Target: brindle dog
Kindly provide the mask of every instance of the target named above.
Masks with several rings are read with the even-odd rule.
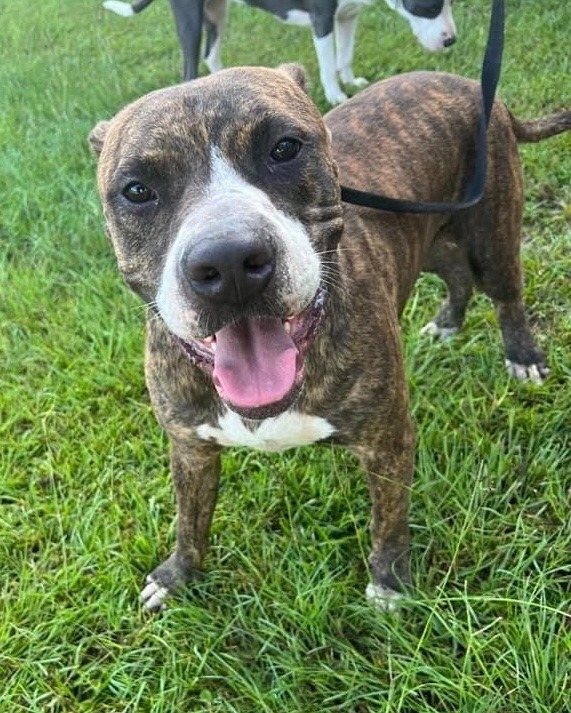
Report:
[[[142,597],[149,610],[162,607],[167,595],[190,581],[202,565],[217,495],[222,447],[244,445],[273,450],[322,441],[340,443],[357,454],[368,479],[372,509],[369,599],[388,607],[410,580],[408,514],[414,444],[398,317],[421,269],[436,271],[447,284],[450,296],[429,330],[446,335],[460,328],[473,287],[480,287],[496,304],[510,372],[516,377],[540,382],[547,373],[544,355],[529,331],[522,300],[522,271],[519,254],[523,196],[517,141],[536,141],[571,128],[571,112],[533,121],[519,121],[497,100],[488,132],[489,152],[485,196],[478,205],[454,215],[391,214],[343,204],[340,200],[340,184],[414,200],[456,202],[462,195],[472,172],[479,105],[479,84],[453,75],[426,72],[401,75],[373,86],[323,118],[304,92],[305,74],[297,64],[274,69],[236,68],[149,94],[94,128],[89,139],[99,158],[99,186],[108,231],[124,278],[148,305],[146,374],[152,405],[172,444],[171,468],[177,496],[178,526],[175,552],[149,575]]]

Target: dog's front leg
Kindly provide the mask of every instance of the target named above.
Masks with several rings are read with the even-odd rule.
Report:
[[[414,435],[410,418],[407,413],[397,428],[391,428],[389,434],[384,430],[377,441],[355,449],[367,476],[372,505],[371,526],[371,553],[369,558],[372,582],[366,588],[366,598],[381,609],[393,610],[403,588],[410,583],[408,515],[411,483],[414,464]]]
[[[220,448],[212,444],[193,441],[189,443],[171,439],[172,444],[171,463],[171,471],[176,493],[177,509],[177,531],[175,551],[147,577],[147,585],[141,593],[141,600],[147,609],[155,611],[164,607],[166,597],[179,591],[195,577],[200,567],[208,545],[208,536],[217,497],[220,471]]]
[[[320,78],[324,91],[326,99],[331,105],[339,104],[346,100],[347,96],[340,87],[337,75],[337,66],[335,48],[334,27],[333,18],[320,18],[312,17],[313,41],[317,56],[320,74]]]
[[[354,77],[352,66],[354,51],[356,29],[359,10],[354,8],[349,5],[346,9],[342,8],[338,10],[335,20],[336,54],[337,58],[337,69],[342,82],[347,86],[358,88],[362,88],[367,86],[368,82],[364,77]]]

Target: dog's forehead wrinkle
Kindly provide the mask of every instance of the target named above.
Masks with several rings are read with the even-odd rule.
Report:
[[[267,69],[273,81],[256,82],[249,78],[245,81],[228,83],[229,76],[220,77],[234,70],[225,70],[212,78],[225,85],[223,89],[214,95],[211,103],[205,103],[199,112],[202,120],[208,128],[210,139],[221,146],[226,146],[238,141],[241,145],[254,135],[277,131],[281,128],[285,132],[291,131],[295,133],[310,134],[323,124],[318,109],[296,83],[277,72]]]
[[[295,107],[300,101],[312,107],[312,103],[294,83],[275,72],[268,70],[276,81],[258,83],[251,77],[243,77],[239,71],[246,68],[234,68],[172,88],[172,96],[155,93],[147,96],[148,101],[141,106],[134,105],[134,109],[160,122],[164,118],[174,126],[189,122],[202,129],[213,140],[217,141],[220,135],[231,127],[235,130],[250,126],[256,117],[282,113],[291,116],[292,103]],[[303,114],[296,108],[295,114]],[[285,90],[282,94],[279,89]]]
[[[242,104],[242,109],[248,111],[254,106],[262,103],[276,110],[289,107],[292,101],[301,106],[312,106],[312,103],[298,83],[290,76],[283,72],[263,67],[235,67],[217,73],[208,78],[213,85],[218,83],[214,93],[220,96],[222,89],[223,95],[233,100],[238,98]]]

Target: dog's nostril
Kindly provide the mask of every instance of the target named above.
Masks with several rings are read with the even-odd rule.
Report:
[[[456,37],[454,36],[449,36],[445,38],[443,43],[444,47],[449,47],[456,43]]]
[[[243,266],[245,273],[260,275],[272,269],[272,263],[273,261],[271,253],[264,251],[259,251],[246,257],[243,263]]]
[[[212,282],[220,277],[220,273],[216,268],[209,266],[197,265],[193,265],[189,271],[189,275],[193,281],[194,280],[201,282]]]

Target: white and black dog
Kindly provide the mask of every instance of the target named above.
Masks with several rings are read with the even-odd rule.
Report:
[[[367,80],[353,75],[352,64],[357,17],[361,10],[374,0],[244,0],[245,4],[268,11],[284,22],[306,25],[311,25],[314,43],[318,59],[321,80],[327,101],[331,104],[339,104],[347,98],[339,83],[339,78],[344,85],[359,88],[367,85]],[[228,13],[228,0],[170,0],[184,57],[184,80],[197,78],[202,27],[206,30],[207,39],[205,61],[211,73],[221,69],[220,48]],[[385,0],[389,7],[406,19],[421,45],[431,51],[438,51],[453,44],[456,39],[456,30],[451,8],[453,0]],[[154,0],[138,0],[132,4],[118,0],[105,0],[104,7],[124,16],[137,14],[151,4]]]

